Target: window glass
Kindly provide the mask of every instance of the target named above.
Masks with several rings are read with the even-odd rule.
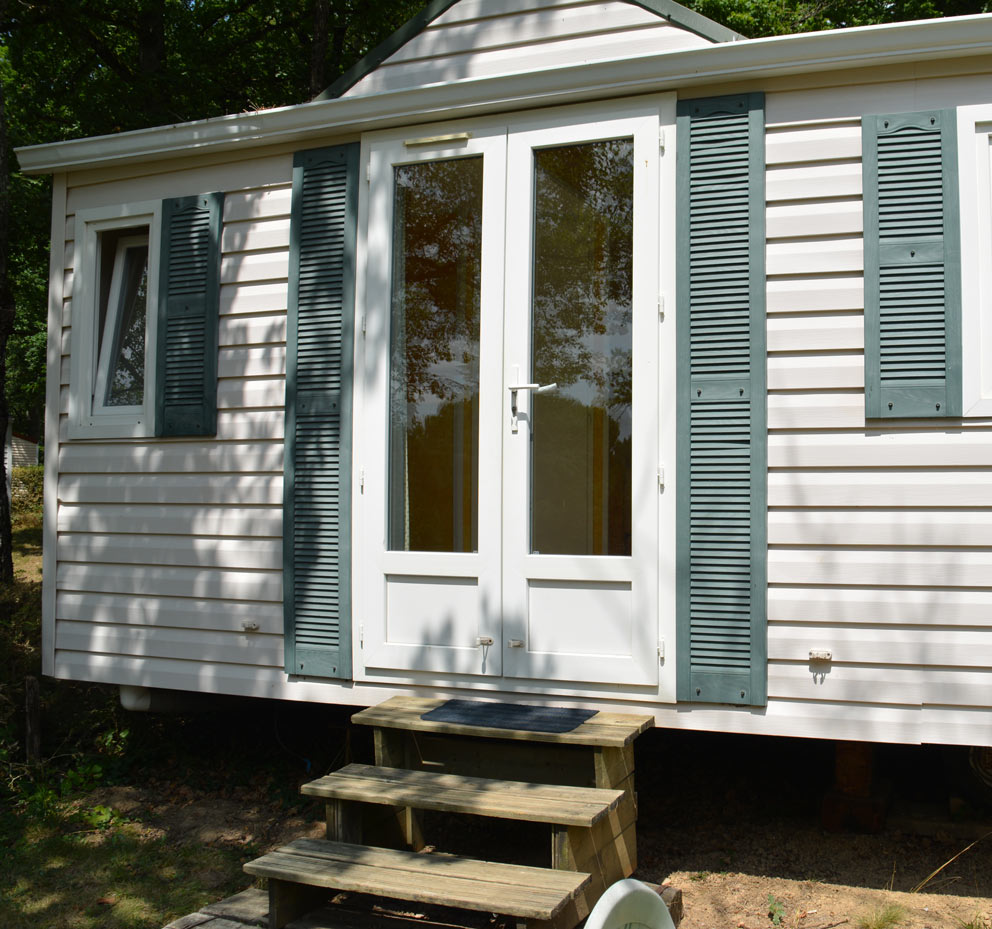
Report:
[[[119,290],[119,304],[113,336],[104,402],[106,406],[140,406],[144,399],[146,309],[147,287],[147,245],[124,248],[121,286]]]
[[[390,346],[389,542],[392,550],[470,552],[478,549],[478,471],[479,371],[483,160],[480,156],[399,165],[394,169],[393,252]]]
[[[633,139],[616,139],[538,150],[534,152],[535,189],[533,292],[533,381],[543,385],[557,384],[556,390],[533,396],[532,499],[532,550],[544,554],[631,555],[633,144]]]
[[[95,409],[118,410],[143,406],[145,389],[148,268],[148,242],[147,229],[110,230],[100,235],[101,273],[99,314],[100,326],[100,340],[93,397]]]

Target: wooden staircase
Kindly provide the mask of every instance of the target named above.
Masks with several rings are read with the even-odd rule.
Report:
[[[586,916],[607,887],[636,869],[636,811],[633,780],[633,739],[653,722],[652,718],[599,713],[569,732],[553,733],[502,729],[422,720],[421,715],[444,701],[401,697],[356,714],[353,721],[374,726],[376,765],[352,764],[303,786],[301,793],[324,800],[327,814],[327,840],[299,840],[245,865],[247,873],[268,879],[270,929],[280,929],[326,901],[329,888],[514,917],[521,929],[571,929]],[[549,829],[550,868],[537,868],[420,851],[425,847],[421,811],[437,811],[543,824]],[[514,772],[541,780],[507,779]],[[487,770],[502,776],[480,777],[478,770]]]

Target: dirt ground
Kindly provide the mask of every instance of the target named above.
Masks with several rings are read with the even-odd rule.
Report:
[[[791,929],[873,926],[869,919],[887,905],[898,906],[898,920],[887,925],[916,929],[992,929],[992,833],[992,816],[962,805],[947,788],[938,751],[908,747],[881,747],[877,752],[876,781],[891,797],[887,826],[880,835],[830,834],[821,828],[820,805],[832,778],[833,750],[829,743],[654,731],[639,739],[637,750],[639,878],[656,883],[668,882],[682,890],[685,910],[682,929],[761,929],[778,925]],[[134,814],[151,833],[181,843],[254,847],[262,852],[300,836],[321,836],[321,809],[305,802],[288,810],[263,783],[224,795],[202,792],[165,780],[152,788],[116,787],[104,790],[101,801],[126,815]],[[442,849],[498,859],[514,857],[513,850],[541,844],[492,820],[472,831],[452,836]],[[975,840],[975,845],[932,877],[921,894],[909,892]]]

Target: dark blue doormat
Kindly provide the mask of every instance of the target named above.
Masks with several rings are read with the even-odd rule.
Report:
[[[421,715],[424,720],[455,723],[483,727],[541,732],[560,733],[572,731],[598,712],[593,710],[464,700],[452,698],[440,706]]]

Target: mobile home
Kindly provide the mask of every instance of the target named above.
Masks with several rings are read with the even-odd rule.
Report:
[[[22,170],[54,175],[47,398],[43,657],[47,675],[119,685],[131,696],[160,689],[368,706],[396,695],[474,696],[651,714],[661,727],[855,740],[992,746],[992,14],[750,40],[667,0],[438,0],[312,103],[19,150]]]

